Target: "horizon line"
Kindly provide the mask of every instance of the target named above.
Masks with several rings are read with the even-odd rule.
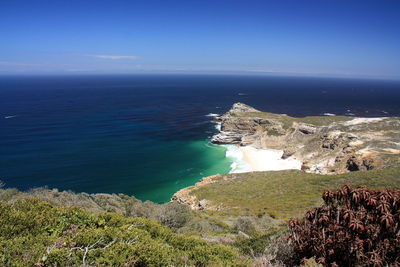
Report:
[[[133,72],[129,73],[125,72],[85,72],[71,72],[27,73],[0,73],[0,77],[14,76],[25,77],[64,76],[127,76],[150,75],[187,75],[206,75],[212,76],[216,75],[227,76],[254,76],[283,77],[314,78],[326,78],[349,79],[372,80],[400,81],[400,77],[394,76],[382,76],[360,75],[329,74],[307,73],[264,72],[250,71],[220,71],[216,72],[196,71],[186,71],[182,72],[172,71],[153,71]]]

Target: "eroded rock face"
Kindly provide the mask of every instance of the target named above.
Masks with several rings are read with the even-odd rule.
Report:
[[[217,144],[238,144],[245,145],[254,143],[254,142],[258,135],[265,131],[272,130],[276,132],[282,132],[282,126],[272,119],[258,117],[254,114],[261,114],[261,112],[253,108],[241,103],[235,103],[229,111],[215,120],[216,122],[221,123],[221,128],[220,132],[212,137],[211,142]]]
[[[347,160],[346,164],[346,168],[350,171],[371,170],[373,169],[382,167],[382,161],[381,161],[377,158],[371,155],[366,155],[368,156],[362,155],[353,155]]]
[[[212,142],[216,144],[227,144],[250,145],[259,148],[266,148],[284,150],[283,159],[294,157],[304,162],[303,169],[309,172],[323,173],[327,174],[349,172],[347,171],[377,168],[376,162],[381,162],[386,153],[400,153],[400,118],[360,118],[331,116],[327,117],[319,116],[315,117],[297,118],[276,114],[262,112],[241,103],[235,103],[227,113],[216,119],[221,125],[221,131],[212,137]],[[365,155],[370,154],[370,159],[361,163],[358,159],[359,155]],[[368,161],[375,162],[374,165]]]
[[[182,189],[175,193],[171,199],[171,201],[172,201],[189,206],[192,210],[205,210],[203,209],[212,210],[218,210],[218,208],[217,207],[213,207],[213,205],[208,201],[204,199],[199,200],[196,196],[191,194],[192,190],[215,182],[216,180],[221,179],[226,179],[226,175],[215,175],[207,177],[206,177],[202,179],[197,183],[193,186],[188,187]]]
[[[240,144],[242,140],[243,137],[247,135],[246,133],[240,133],[234,132],[222,131],[218,134],[213,136],[211,140],[212,143],[217,144]]]
[[[246,105],[242,103],[238,102],[239,103],[234,103],[232,107],[228,112],[235,113],[252,112],[259,112],[259,111],[250,106]]]
[[[304,134],[315,134],[317,132],[317,128],[315,126],[306,124],[299,124],[298,129],[298,130]]]
[[[338,131],[332,131],[322,135],[322,141],[321,139],[322,144],[322,148],[331,149],[333,150],[339,147],[349,146],[350,142],[357,140],[357,136],[353,134],[340,132]]]

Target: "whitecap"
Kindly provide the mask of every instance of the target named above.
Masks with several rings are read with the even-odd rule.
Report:
[[[214,113],[210,113],[204,116],[211,117],[217,117],[220,115],[215,113]]]
[[[336,116],[336,114],[330,113],[323,113],[323,115],[328,116]]]
[[[18,115],[12,115],[8,116],[4,116],[5,119],[8,119],[16,117]]]

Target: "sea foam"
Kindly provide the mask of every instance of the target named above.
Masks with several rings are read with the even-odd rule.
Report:
[[[232,160],[233,161],[229,168],[231,168],[230,173],[236,173],[251,172],[252,170],[251,166],[246,162],[243,159],[243,154],[239,147],[235,145],[221,145],[223,146],[227,149],[226,152],[226,157]]]
[[[204,116],[211,117],[217,117],[220,115],[215,113],[214,113],[210,113]]]
[[[215,123],[215,128],[219,131],[221,131],[221,126],[222,124],[218,122]]]

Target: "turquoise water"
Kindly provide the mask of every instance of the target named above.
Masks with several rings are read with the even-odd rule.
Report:
[[[43,186],[79,192],[98,193],[125,193],[141,199],[162,202],[168,201],[175,192],[182,188],[192,185],[204,176],[227,173],[234,159],[226,157],[226,147],[209,145],[210,138],[217,130],[210,114],[223,114],[236,102],[243,102],[262,110],[295,116],[316,115],[327,113],[361,116],[400,116],[400,82],[341,79],[245,76],[165,75],[133,76],[0,77],[0,179],[9,187],[15,187],[22,190]],[[236,152],[230,149],[231,154]]]
[[[198,140],[200,141],[178,142],[167,145],[179,149],[170,155],[175,158],[168,160],[166,165],[166,160],[160,160],[153,167],[157,174],[165,177],[165,180],[159,182],[153,186],[144,186],[134,195],[141,199],[150,199],[157,202],[162,202],[170,199],[173,193],[185,187],[195,184],[200,178],[216,174],[224,174],[229,172],[232,159],[225,156],[227,148],[210,144],[208,140]],[[166,144],[159,143],[160,146],[165,146]],[[151,176],[151,172],[148,174]]]

